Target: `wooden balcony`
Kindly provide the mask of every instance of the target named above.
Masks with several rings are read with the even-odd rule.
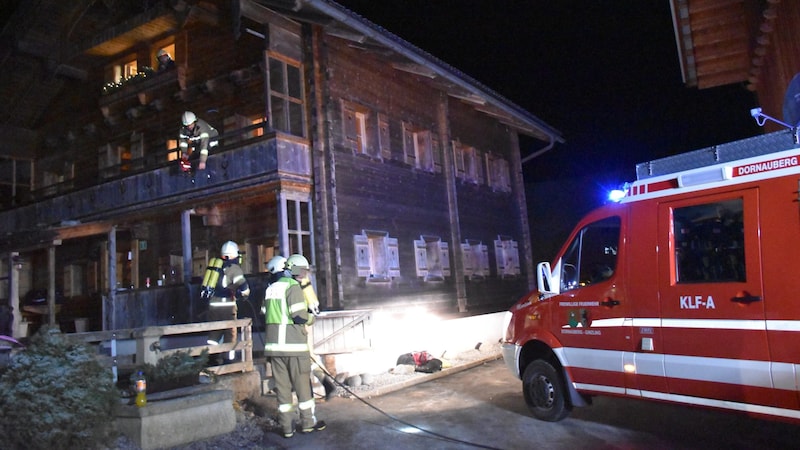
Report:
[[[179,170],[178,161],[167,161],[166,152],[154,160],[147,155],[139,160],[125,161],[126,167],[120,174],[84,188],[76,188],[72,181],[49,187],[51,191],[40,197],[35,203],[0,212],[0,232],[6,237],[0,240],[0,249],[13,250],[37,245],[46,240],[43,228],[98,221],[112,221],[144,211],[151,213],[159,208],[191,208],[193,204],[240,190],[251,190],[268,183],[279,183],[284,181],[311,185],[312,170],[310,150],[307,141],[271,130],[264,130],[263,136],[242,140],[230,134],[219,136],[220,144],[212,150],[207,162],[207,169],[192,176]],[[253,127],[235,132],[241,135]],[[226,140],[233,143],[225,145]]]

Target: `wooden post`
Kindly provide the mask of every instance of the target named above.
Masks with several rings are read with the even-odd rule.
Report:
[[[163,335],[163,329],[160,327],[146,327],[148,328],[138,329],[133,332],[133,336],[136,340],[136,364],[149,364],[156,365],[159,359],[158,353],[160,350],[160,339]]]
[[[55,243],[54,243],[48,247],[48,266],[49,278],[47,302],[48,302],[48,323],[50,327],[55,327],[55,275]]]

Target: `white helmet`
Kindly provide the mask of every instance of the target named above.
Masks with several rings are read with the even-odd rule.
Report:
[[[182,122],[184,126],[188,126],[189,124],[193,123],[197,120],[196,116],[193,112],[189,111],[185,111],[182,117]]]
[[[299,254],[293,254],[286,260],[286,269],[292,271],[296,267],[300,268],[309,269],[310,265],[307,259],[303,255]]]
[[[227,241],[222,245],[221,250],[221,256],[225,259],[232,259],[237,258],[239,254],[239,250],[238,246],[235,242],[231,241]]]
[[[275,274],[283,272],[286,268],[286,264],[287,260],[285,257],[278,255],[280,256],[276,256],[269,260],[266,267],[269,273]]]

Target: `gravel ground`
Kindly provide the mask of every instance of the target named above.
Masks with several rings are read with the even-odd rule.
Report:
[[[252,450],[265,448],[262,443],[265,433],[272,433],[279,428],[275,417],[277,413],[273,398],[262,397],[256,401],[248,400],[235,404],[236,420],[236,428],[231,433],[173,448],[168,450]],[[399,388],[424,381],[430,374],[414,372],[412,366],[398,366],[386,372],[370,375],[364,379],[365,382],[358,386],[337,387],[334,395],[347,398],[358,396],[364,398],[385,394]],[[449,367],[456,368],[489,358],[500,357],[500,343],[492,344],[483,344],[480,348],[463,352],[448,360]],[[141,450],[125,436],[119,436],[111,449],[118,450]],[[321,397],[317,401],[325,401]]]

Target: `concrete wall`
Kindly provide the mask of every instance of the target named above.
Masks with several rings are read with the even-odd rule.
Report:
[[[235,428],[236,420],[233,408],[233,390],[211,390],[182,397],[149,402],[143,407],[121,405],[117,410],[115,423],[118,431],[126,435],[144,450],[172,447],[231,432]]]
[[[426,351],[437,357],[451,358],[462,352],[474,349],[479,343],[484,344],[498,342],[502,336],[502,323],[505,312],[493,313],[453,319],[441,319],[432,315],[416,314],[412,312],[405,314],[375,312],[372,319],[372,350],[352,353],[335,355],[336,372],[363,373],[381,373],[395,367],[398,356],[406,353],[418,351]]]

